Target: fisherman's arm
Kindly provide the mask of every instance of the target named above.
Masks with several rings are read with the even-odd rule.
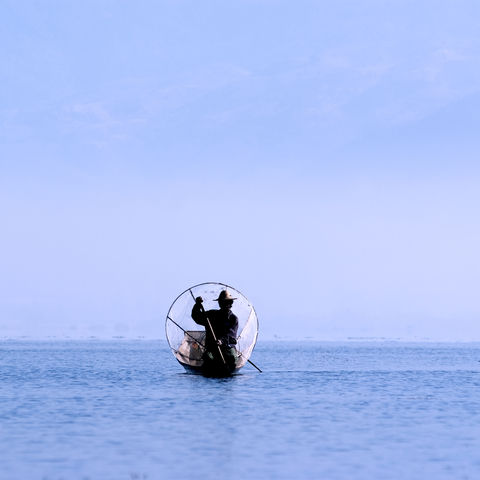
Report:
[[[192,309],[191,316],[194,321],[198,324],[204,326],[206,325],[206,314],[202,304],[204,302],[203,301],[202,297],[198,297],[195,299],[195,303]]]

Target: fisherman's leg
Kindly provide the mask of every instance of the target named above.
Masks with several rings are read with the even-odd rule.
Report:
[[[210,367],[216,363],[216,358],[215,360],[213,353],[207,350],[206,350],[203,355],[202,357],[203,359],[203,366],[205,369],[212,368]]]
[[[225,361],[229,369],[233,371],[234,370],[236,366],[237,354],[236,349],[232,347],[233,348],[225,348],[222,353],[224,354]]]

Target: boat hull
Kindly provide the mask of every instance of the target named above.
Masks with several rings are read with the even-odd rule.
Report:
[[[235,368],[233,371],[220,364],[220,365],[214,367],[206,368],[202,365],[203,366],[193,366],[180,361],[177,359],[187,372],[190,373],[205,376],[205,377],[220,378],[230,377],[236,374],[242,367]]]

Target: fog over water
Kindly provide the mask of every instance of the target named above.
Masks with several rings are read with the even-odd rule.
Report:
[[[318,2],[273,2],[266,1],[201,5],[194,2],[143,2],[139,5],[114,2],[3,2],[0,11],[4,26],[0,31],[0,79],[4,87],[0,102],[0,337],[164,337],[164,317],[173,299],[189,285],[216,280],[238,287],[254,304],[260,320],[260,338],[301,339],[395,338],[415,340],[480,340],[478,285],[480,281],[479,169],[477,160],[480,101],[480,46],[477,2],[389,2],[388,6],[373,0],[359,4],[343,1],[319,9]]]

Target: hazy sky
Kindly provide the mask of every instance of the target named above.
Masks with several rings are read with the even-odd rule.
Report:
[[[2,0],[0,10],[0,336],[143,336],[164,339],[164,319],[171,302],[182,290],[199,282],[218,281],[233,285],[253,301],[260,319],[260,337],[339,339],[361,337],[454,340],[480,340],[480,182],[480,3],[475,0],[280,1],[276,0],[182,1],[59,1]]]

